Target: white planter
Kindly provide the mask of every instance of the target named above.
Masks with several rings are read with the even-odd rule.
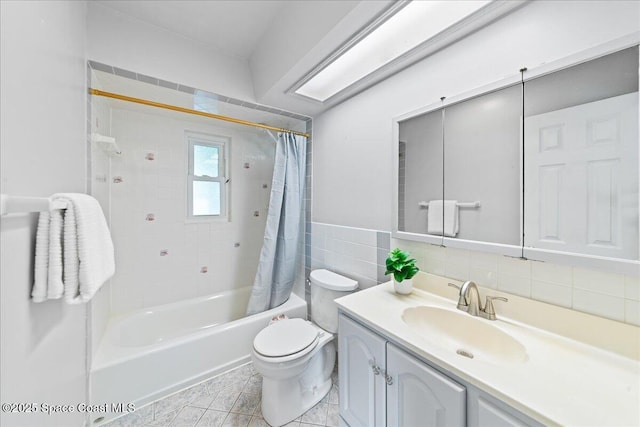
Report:
[[[396,293],[406,295],[411,293],[413,289],[413,279],[406,279],[401,282],[397,282],[394,278],[394,289]]]

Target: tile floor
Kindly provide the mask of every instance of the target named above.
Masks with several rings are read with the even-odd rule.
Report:
[[[134,412],[103,425],[102,427],[225,427],[269,427],[262,417],[261,408],[261,394],[262,378],[249,363],[219,375],[199,384],[171,395],[140,408]],[[324,399],[300,417],[287,425],[287,427],[309,427],[316,426],[338,427],[338,380],[337,366],[332,375],[333,383],[332,389]]]

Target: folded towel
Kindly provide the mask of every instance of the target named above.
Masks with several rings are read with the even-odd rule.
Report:
[[[61,210],[54,210],[49,213],[50,217],[49,228],[49,249],[48,272],[48,276],[47,299],[58,299],[62,297],[64,291],[63,274],[63,244],[62,240],[63,226],[63,215]]]
[[[429,234],[442,235],[450,237],[455,237],[459,231],[458,209],[457,200],[434,200],[429,202],[428,207],[427,230]]]
[[[443,227],[443,200],[433,200],[428,202],[428,206],[427,229],[428,234],[442,235]]]
[[[48,291],[48,277],[49,255],[49,247],[50,217],[49,212],[40,212],[36,235],[35,262],[34,283],[32,291],[32,297],[34,302],[42,302],[47,299]]]
[[[60,193],[52,196],[53,200],[65,201],[67,208],[63,211],[41,212],[36,239],[35,276],[32,297],[34,302],[41,302],[47,299],[56,299],[64,296],[65,301],[72,304],[86,302],[93,297],[101,285],[115,273],[114,249],[108,227],[99,203],[92,197],[84,194],[68,193]]]
[[[455,237],[459,231],[459,212],[458,202],[454,200],[444,200],[444,236]]]

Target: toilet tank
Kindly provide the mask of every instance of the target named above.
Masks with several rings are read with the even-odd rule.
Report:
[[[319,269],[310,272],[311,292],[311,319],[316,325],[329,332],[336,333],[338,329],[338,309],[334,300],[354,292],[358,286],[358,282],[325,269]]]

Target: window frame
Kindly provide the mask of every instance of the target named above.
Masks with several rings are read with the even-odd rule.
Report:
[[[225,137],[192,132],[186,132],[185,135],[187,151],[187,165],[186,169],[187,181],[186,222],[228,221],[229,215],[229,192],[227,186],[229,182],[229,163],[230,139]],[[220,185],[220,215],[193,215],[193,187],[195,182],[218,182]],[[218,160],[218,177],[200,176],[195,176],[194,171],[195,165],[194,161],[195,147],[200,146],[217,148],[219,153]]]

